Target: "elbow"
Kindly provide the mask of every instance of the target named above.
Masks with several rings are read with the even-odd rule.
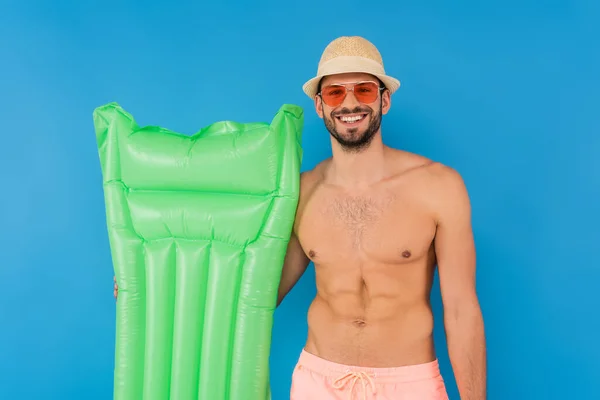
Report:
[[[476,296],[467,297],[455,300],[444,305],[444,322],[446,331],[460,331],[465,329],[472,330],[483,326],[483,318],[482,311]]]

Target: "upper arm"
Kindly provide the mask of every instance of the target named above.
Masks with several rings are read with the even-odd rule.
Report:
[[[299,240],[294,232],[292,232],[287,248],[280,282],[278,292],[277,306],[281,303],[283,299],[298,281],[305,271],[310,261],[303,250],[299,241]]]
[[[437,194],[437,229],[435,241],[436,256],[439,272],[441,294],[445,310],[449,315],[453,315],[464,305],[470,306],[477,303],[475,283],[476,258],[471,219],[471,206],[466,187],[460,175],[456,171],[444,166],[439,178],[439,190]]]
[[[299,280],[308,267],[310,260],[305,253],[302,247],[299,239],[297,233],[298,226],[300,225],[299,221],[302,217],[302,212],[303,206],[314,184],[313,176],[310,171],[301,173],[300,182],[300,196],[296,213],[296,218],[287,247],[278,293],[277,306],[281,303],[284,298]]]

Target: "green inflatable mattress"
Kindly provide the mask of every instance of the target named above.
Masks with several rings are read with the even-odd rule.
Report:
[[[102,175],[109,243],[118,287],[114,384],[114,400],[263,400],[269,398],[269,357],[273,319],[281,270],[297,207],[301,158],[302,110],[295,105],[283,105],[270,123],[215,122],[192,135],[186,135],[156,126],[138,126],[132,116],[115,102],[96,108],[93,115]]]

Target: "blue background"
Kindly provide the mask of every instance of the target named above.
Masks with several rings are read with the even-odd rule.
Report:
[[[598,2],[553,0],[346,2],[212,2],[208,4],[158,1],[115,2],[57,1],[1,2],[0,11],[1,222],[0,283],[0,399],[109,399],[112,395],[114,328],[113,274],[106,232],[101,178],[92,122],[93,108],[116,100],[142,124],[162,125],[189,134],[217,120],[269,121],[282,103],[295,103],[306,109],[304,170],[330,155],[328,135],[300,87],[315,71],[320,54],[328,42],[339,35],[363,35],[382,51],[388,72],[403,81],[382,128],[387,144],[416,152],[455,167],[463,176],[471,194],[478,255],[478,286],[487,328],[489,367],[489,399],[596,399],[600,379],[599,312],[600,140],[599,29],[591,24],[600,17]],[[292,370],[306,337],[306,310],[315,292],[311,268],[276,313],[272,357],[273,400],[286,399]],[[432,295],[437,316],[436,339],[442,366],[453,399],[458,399],[444,342],[438,287]]]

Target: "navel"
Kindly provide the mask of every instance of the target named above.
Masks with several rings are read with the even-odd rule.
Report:
[[[365,321],[361,319],[355,319],[353,322],[354,325],[360,328],[362,328],[366,326],[366,321]]]

